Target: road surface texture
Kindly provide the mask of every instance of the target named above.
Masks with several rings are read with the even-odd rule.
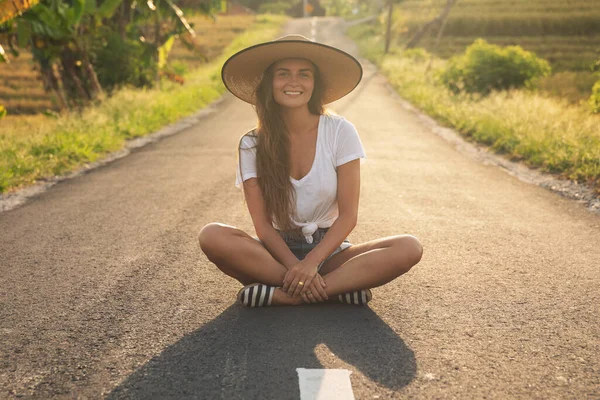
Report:
[[[406,111],[371,65],[365,62],[365,77],[359,88],[332,108],[356,124],[369,158],[362,168],[362,190],[358,225],[349,238],[356,243],[388,235],[411,233],[420,238],[425,248],[422,262],[402,278],[376,290],[369,308],[335,305],[247,310],[233,303],[241,284],[221,274],[201,253],[196,239],[202,225],[214,221],[232,224],[254,234],[240,191],[234,186],[237,140],[256,122],[252,108],[229,95],[199,124],[76,178],[64,181],[19,207],[0,214],[0,398],[229,399],[299,399],[297,368],[348,369],[356,399],[420,398],[528,398],[547,399],[600,398],[600,218],[580,204],[514,178],[499,168],[485,165],[466,156],[425,127],[413,111]],[[339,19],[319,19],[316,39],[357,53],[351,42],[343,36]],[[310,36],[311,20],[296,20],[286,30]]]

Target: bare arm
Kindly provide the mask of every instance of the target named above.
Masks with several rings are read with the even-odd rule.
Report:
[[[337,172],[338,177],[337,190],[337,196],[339,212],[339,217],[330,228],[323,239],[306,257],[308,261],[318,265],[334,252],[347,237],[355,227],[357,220],[360,190],[360,159],[356,159],[338,167]]]
[[[291,251],[281,237],[273,227],[271,221],[266,212],[264,200],[257,178],[251,178],[243,182],[244,188],[244,193],[249,212],[251,216],[258,237],[267,249],[273,256],[276,260],[289,269],[298,263],[298,259]]]

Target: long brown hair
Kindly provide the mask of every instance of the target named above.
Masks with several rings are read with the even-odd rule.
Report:
[[[256,162],[258,181],[264,200],[267,214],[276,225],[284,232],[292,233],[297,230],[291,219],[295,211],[295,192],[290,179],[290,146],[289,133],[280,112],[280,107],[273,98],[273,87],[274,69],[272,64],[265,72],[256,89],[256,110],[258,121],[256,132],[258,136]],[[313,64],[314,72],[314,89],[308,107],[311,114],[320,115],[324,113],[323,96],[325,89],[318,70],[317,66]]]

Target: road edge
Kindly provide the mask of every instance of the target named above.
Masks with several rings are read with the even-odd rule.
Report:
[[[158,142],[164,138],[177,134],[195,125],[202,119],[216,112],[219,104],[223,102],[227,94],[226,92],[216,100],[193,114],[163,127],[157,131],[144,136],[129,140],[125,144],[124,148],[107,154],[101,159],[92,163],[85,164],[78,168],[65,174],[56,176],[38,181],[31,185],[7,194],[0,194],[0,213],[12,210],[26,204],[27,201],[45,192],[50,188],[60,182],[78,177],[129,155],[134,151],[149,144]]]
[[[520,162],[512,161],[498,154],[494,153],[485,145],[468,141],[454,129],[442,126],[434,119],[421,111],[399,95],[389,83],[385,75],[381,74],[386,80],[386,86],[397,102],[405,109],[414,113],[429,130],[446,141],[461,153],[485,165],[493,165],[500,168],[510,175],[515,177],[524,182],[542,187],[556,194],[583,204],[589,212],[600,215],[600,196],[595,194],[591,188],[578,182],[559,178],[554,175],[532,168]]]

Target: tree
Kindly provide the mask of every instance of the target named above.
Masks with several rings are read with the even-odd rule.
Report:
[[[97,6],[94,0],[42,0],[36,6],[13,18],[3,25],[4,31],[8,34],[10,49],[14,56],[19,56],[18,48],[29,47],[38,64],[46,90],[54,92],[61,108],[69,108],[73,106],[82,106],[102,97],[103,90],[98,78],[94,65],[97,61],[97,43],[105,41],[106,37],[117,31],[123,42],[134,43],[143,50],[139,54],[141,59],[132,61],[144,64],[144,68],[152,70],[157,81],[161,70],[165,68],[168,55],[175,39],[181,34],[188,46],[195,47],[193,28],[185,19],[182,11],[169,0],[149,0],[139,4],[136,0],[102,0]],[[219,0],[199,0],[202,4],[201,10],[211,10],[221,5]],[[0,61],[8,62],[8,58],[2,48]],[[146,80],[142,84],[152,85],[152,80]]]
[[[452,8],[457,2],[459,0],[447,0],[446,6],[442,12],[435,18],[424,25],[408,42],[405,46],[405,49],[415,48],[419,42],[426,33],[435,25],[441,25],[440,32],[443,31],[443,27],[445,26],[446,20]]]
[[[391,40],[391,33],[392,21],[394,1],[392,0],[388,0],[388,9],[387,24],[386,28],[385,49],[385,53],[386,55],[389,51]]]
[[[0,0],[0,25],[12,19],[21,14],[39,2],[39,0]]]
[[[89,15],[91,10],[84,0],[73,0],[69,2],[64,2],[60,0],[48,0],[38,4],[17,18],[14,22],[9,22],[9,29],[13,35],[9,44],[14,55],[19,55],[15,45],[22,48],[30,45],[33,57],[38,62],[42,79],[47,90],[51,90],[55,93],[61,108],[69,107],[68,99],[76,99],[80,102],[91,101],[103,93],[89,59],[80,22],[85,14]],[[59,65],[62,72],[62,77],[56,77],[54,70],[55,63]]]
[[[0,0],[0,33],[4,33],[8,29],[1,27],[4,23],[20,15],[27,10],[39,2],[39,0]],[[0,62],[8,63],[9,59],[4,49],[0,43]]]

